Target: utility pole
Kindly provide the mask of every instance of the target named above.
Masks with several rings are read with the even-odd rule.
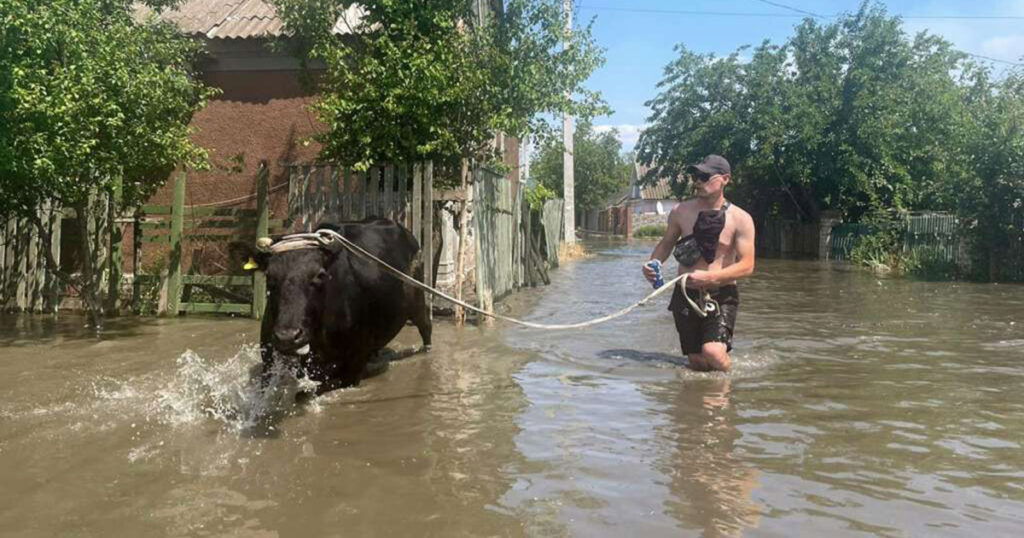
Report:
[[[563,183],[564,189],[563,196],[565,205],[564,210],[564,226],[565,234],[564,239],[567,244],[574,244],[576,240],[575,233],[574,192],[574,172],[573,119],[566,112],[563,116],[563,143],[564,147],[563,162]],[[565,40],[562,47],[566,49],[570,46],[568,41],[571,34],[572,10],[572,0],[563,0],[563,6],[565,14]],[[573,96],[567,95],[568,99]]]
[[[530,166],[531,138],[529,133],[523,135],[521,142],[520,153],[520,169],[519,182],[524,188],[530,178]]]

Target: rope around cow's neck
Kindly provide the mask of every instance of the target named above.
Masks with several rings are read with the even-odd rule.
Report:
[[[612,314],[582,322],[569,324],[543,324],[525,321],[484,310],[450,296],[419,281],[382,260],[333,230],[327,229],[320,229],[312,233],[290,234],[273,243],[269,238],[259,238],[256,246],[262,250],[277,253],[300,249],[319,248],[330,248],[331,243],[337,243],[357,254],[375,262],[400,279],[416,287],[463,307],[483,315],[525,327],[546,330],[560,330],[581,328],[599,324],[622,316],[642,305],[669,289],[678,281],[685,288],[688,272],[680,275],[669,281],[639,301]],[[692,300],[686,292],[682,294],[695,312],[703,318],[708,314]]]

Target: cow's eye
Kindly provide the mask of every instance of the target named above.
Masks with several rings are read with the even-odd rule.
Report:
[[[327,277],[327,272],[322,269],[313,277],[312,282],[314,286],[319,286],[325,281]]]

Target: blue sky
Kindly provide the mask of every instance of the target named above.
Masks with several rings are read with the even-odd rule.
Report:
[[[673,47],[681,42],[694,51],[727,54],[745,44],[756,45],[766,39],[776,43],[784,42],[803,15],[771,3],[824,15],[856,10],[861,0],[810,1],[803,0],[576,0],[577,23],[585,23],[593,19],[593,31],[598,44],[605,49],[606,64],[594,73],[587,85],[600,91],[615,113],[595,120],[599,128],[617,127],[626,150],[632,149],[649,112],[643,103],[654,96],[665,65],[674,58]],[[1009,61],[1024,63],[1024,0],[932,1],[893,0],[885,3],[890,14],[905,15],[904,28],[911,33],[926,30],[944,36],[964,51]],[[678,11],[697,11],[768,14],[772,16],[697,15]],[[914,18],[938,16],[971,17],[1018,17],[1014,19],[958,19]]]

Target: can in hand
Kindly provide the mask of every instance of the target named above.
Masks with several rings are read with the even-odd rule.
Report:
[[[655,274],[655,278],[652,284],[654,289],[657,289],[664,285],[664,280],[661,269],[662,265],[660,261],[656,259],[646,262],[646,266],[651,268]]]

